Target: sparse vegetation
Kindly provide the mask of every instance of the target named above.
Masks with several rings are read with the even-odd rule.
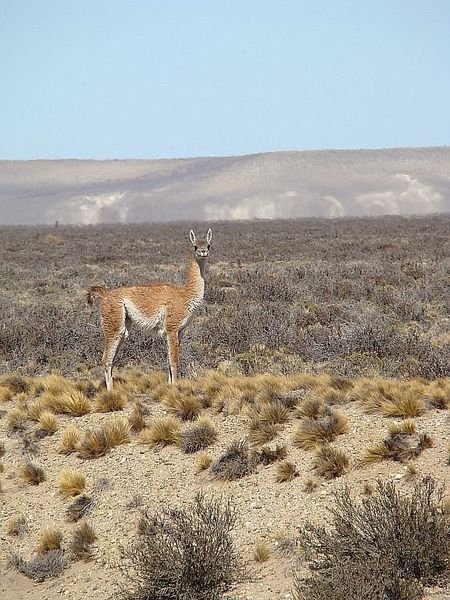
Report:
[[[57,550],[61,548],[62,536],[63,538],[61,531],[56,529],[49,529],[42,532],[39,537],[37,543],[36,550],[37,554],[43,554],[53,550]]]
[[[213,461],[212,457],[206,452],[200,452],[197,458],[196,465],[197,472],[201,472],[209,468],[211,464]]]
[[[298,476],[298,470],[292,462],[288,461],[283,461],[277,465],[276,472],[276,479],[277,483],[288,482],[286,481],[291,481]]]
[[[231,533],[235,523],[235,518],[230,504],[223,505],[198,493],[192,505],[186,508],[172,508],[162,509],[154,515],[142,514],[138,537],[126,551],[123,571],[127,582],[116,596],[117,600],[143,600],[149,598],[156,600],[179,600],[183,599],[212,600],[219,600],[243,574],[243,568],[231,538]]]
[[[20,536],[27,532],[28,527],[25,515],[18,515],[20,516],[10,518],[5,525],[5,531],[8,535],[15,536]]]
[[[368,465],[388,459],[403,462],[416,458],[424,449],[432,447],[433,443],[432,439],[427,433],[415,434],[416,429],[413,421],[406,421],[400,425],[394,424],[389,427],[389,435],[380,442],[366,449],[363,456],[362,460],[364,464]]]
[[[123,391],[113,390],[103,390],[97,395],[96,400],[96,409],[101,412],[108,412],[119,411],[124,409],[128,402],[127,395]]]
[[[217,479],[228,480],[234,480],[239,479],[251,473],[255,466],[255,462],[250,455],[247,444],[243,441],[236,441],[229,446],[224,454],[217,459],[210,467],[211,472]]]
[[[76,426],[70,425],[64,430],[62,435],[58,451],[63,454],[70,454],[74,452],[78,449],[80,442],[81,435],[81,431]]]
[[[27,462],[19,468],[18,471],[19,476],[23,482],[33,485],[37,485],[46,480],[45,474],[43,468],[31,462]]]
[[[344,472],[349,464],[349,460],[346,454],[342,451],[328,444],[324,444],[318,451],[315,456],[313,464],[313,467],[318,474],[326,479],[330,479],[341,476]]]
[[[217,432],[208,418],[204,417],[199,417],[194,425],[181,433],[180,440],[180,447],[184,453],[193,453],[206,448],[215,442],[217,438]]]
[[[84,474],[80,472],[73,469],[65,469],[61,474],[58,481],[58,488],[61,495],[65,498],[67,498],[78,495],[85,489],[86,482]]]
[[[347,487],[336,493],[334,506],[329,509],[333,520],[331,528],[308,524],[300,530],[299,541],[313,570],[309,577],[298,576],[296,580],[296,592],[298,600],[323,600],[328,597],[337,600],[368,598],[379,600],[392,597],[401,600],[419,599],[423,597],[422,585],[436,583],[448,574],[450,553],[449,516],[444,514],[439,505],[443,493],[433,479],[428,476],[417,483],[411,496],[401,495],[392,483],[378,481],[376,490],[360,503],[353,499]]]
[[[147,428],[143,429],[140,433],[140,439],[142,443],[152,446],[157,446],[176,445],[180,442],[181,423],[174,418],[169,417],[157,420]]]
[[[58,577],[69,565],[69,561],[65,557],[62,550],[51,550],[28,561],[25,560],[16,553],[11,554],[9,561],[11,565],[24,575],[29,578],[36,581],[41,582],[48,578]]]
[[[259,542],[256,546],[254,550],[253,557],[254,561],[258,563],[263,563],[269,560],[271,553],[270,548],[267,543],[263,542]]]
[[[43,411],[39,416],[39,429],[38,431],[45,435],[51,435],[56,432],[58,427],[58,423],[57,419],[54,414],[49,411]]]
[[[66,516],[68,521],[72,522],[76,522],[85,517],[91,512],[94,507],[95,503],[94,499],[84,494],[82,494],[75,499],[66,509]]]
[[[92,527],[86,522],[82,522],[75,527],[72,534],[72,538],[70,544],[70,549],[74,558],[81,560],[87,561],[92,558],[92,551],[91,546],[97,538],[97,537]]]
[[[295,445],[301,448],[311,450],[324,443],[334,441],[337,436],[346,433],[348,429],[347,419],[340,413],[325,405],[321,405],[316,412],[314,417],[305,417],[294,432],[293,440]]]

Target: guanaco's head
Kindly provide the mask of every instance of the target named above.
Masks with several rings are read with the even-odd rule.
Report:
[[[197,239],[195,233],[191,228],[190,233],[190,240],[194,248],[194,255],[196,259],[204,259],[208,257],[210,247],[212,239],[212,230],[209,228],[205,239]]]

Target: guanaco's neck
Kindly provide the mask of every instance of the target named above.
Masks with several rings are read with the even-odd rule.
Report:
[[[206,258],[198,260],[193,257],[189,266],[185,286],[191,300],[201,302],[204,296],[204,289],[205,285],[204,280],[204,274],[206,263]]]

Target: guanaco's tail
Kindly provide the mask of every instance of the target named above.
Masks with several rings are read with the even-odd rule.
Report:
[[[88,289],[87,296],[87,302],[89,306],[92,306],[95,297],[100,297],[102,298],[107,293],[107,289],[105,287],[101,286],[93,286]]]

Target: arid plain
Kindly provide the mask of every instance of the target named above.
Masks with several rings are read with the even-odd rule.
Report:
[[[189,510],[198,492],[224,509],[228,500],[235,516],[230,536],[237,562],[226,537],[224,562],[229,570],[202,600],[224,597],[245,599],[301,598],[313,600],[329,597],[445,600],[448,568],[450,353],[449,285],[449,216],[438,215],[412,218],[395,217],[216,222],[210,260],[207,267],[205,303],[186,332],[181,351],[182,378],[174,388],[166,384],[164,342],[135,331],[119,356],[114,392],[108,394],[102,387],[100,366],[102,343],[98,312],[88,312],[84,297],[90,284],[116,286],[149,281],[182,282],[191,253],[188,224],[10,227],[0,229],[0,256],[4,266],[1,296],[0,352],[2,551],[0,598],[36,599],[132,597],[132,569],[122,555],[146,535],[170,539],[170,513],[161,531],[152,516],[170,507]],[[329,567],[319,566],[305,528],[323,525],[336,532],[339,497],[355,518],[360,507],[373,507],[368,523],[377,518],[377,500],[402,523],[393,539],[388,523],[373,521],[376,534],[368,549],[354,531],[351,545],[362,553],[345,557],[329,554]],[[416,515],[421,543],[409,534],[407,514]],[[191,592],[160,593],[155,598],[196,598]],[[352,597],[337,574],[340,568],[353,586]],[[366,581],[357,570],[361,563],[375,582]],[[428,475],[444,488],[439,496]],[[354,505],[345,504],[345,489],[349,490]],[[408,511],[405,504],[411,497],[419,501]],[[343,545],[342,528],[333,545]],[[383,556],[375,551],[383,538]]]

